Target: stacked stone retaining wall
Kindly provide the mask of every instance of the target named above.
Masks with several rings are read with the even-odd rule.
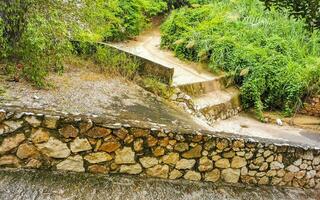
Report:
[[[296,145],[271,142],[248,138],[241,138],[232,134],[195,131],[172,131],[149,127],[119,123],[102,123],[95,120],[95,118],[65,115],[53,115],[16,111],[0,110],[0,167],[25,168],[109,174],[117,173],[169,179],[185,179],[193,181],[203,181],[253,184],[266,185],[289,186],[304,188],[320,188],[320,149]]]

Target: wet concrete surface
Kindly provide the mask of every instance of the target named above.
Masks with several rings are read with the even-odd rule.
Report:
[[[320,148],[320,131],[308,129],[304,129],[295,127],[287,126],[280,126],[273,124],[269,124],[263,123],[253,118],[247,114],[243,113],[238,116],[236,116],[226,120],[220,121],[213,125],[213,131],[222,131],[235,134],[262,138],[275,139],[284,142],[302,144],[306,144],[311,146]]]
[[[141,177],[114,175],[109,175],[105,176],[101,175],[82,174],[70,173],[68,174],[64,173],[40,171],[15,171],[2,169],[0,172],[0,199],[7,200],[60,200],[64,199],[73,200],[109,200],[107,199],[117,200],[196,200],[200,199],[205,200],[320,200],[320,195],[319,190],[312,190],[282,187],[258,186],[251,185],[229,184],[185,181],[183,180],[173,181],[157,179],[145,179]]]
[[[153,28],[151,28],[140,35],[133,40],[128,41],[120,43],[111,44],[120,49],[133,54],[170,68],[174,68],[173,85],[182,85],[214,80],[220,78],[219,76],[215,76],[211,73],[204,69],[206,65],[199,63],[183,61],[176,57],[173,52],[164,49],[160,49],[160,44],[161,40],[160,29],[156,23]]]

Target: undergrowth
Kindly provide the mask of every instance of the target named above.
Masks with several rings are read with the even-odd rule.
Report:
[[[303,21],[288,18],[288,14],[284,11],[280,13],[274,10],[266,11],[262,3],[257,0],[222,0],[194,8],[183,8],[172,13],[162,27],[162,37],[161,46],[173,50],[179,58],[208,63],[209,68],[213,71],[221,70],[227,72],[241,88],[241,98],[245,108],[254,107],[258,115],[262,117],[262,111],[266,109],[270,110],[279,109],[290,115],[302,105],[303,99],[307,96],[319,93],[320,67],[320,33],[316,31],[312,33],[308,32]]]

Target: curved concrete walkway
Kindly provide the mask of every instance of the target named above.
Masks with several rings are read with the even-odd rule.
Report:
[[[160,49],[160,41],[161,39],[159,27],[156,26],[148,30],[133,40],[126,42],[111,44],[122,50],[157,63],[170,68],[174,68],[173,85],[175,86],[215,80],[220,78],[205,70],[205,66],[198,63],[183,61],[175,57],[173,53],[166,50]],[[281,140],[283,142],[291,142],[308,145],[320,148],[320,132],[306,129],[302,129],[288,126],[281,127],[273,124],[268,124],[262,123],[246,115],[240,115],[218,122],[208,129],[215,131],[229,132],[235,134]],[[195,98],[195,103],[199,103],[199,106],[205,107],[214,104],[220,105],[222,101],[223,103],[230,99],[228,94],[222,93],[226,95],[218,95],[220,90],[215,88],[215,91],[201,95]],[[221,92],[225,92],[222,89]],[[224,97],[227,95],[228,98]]]

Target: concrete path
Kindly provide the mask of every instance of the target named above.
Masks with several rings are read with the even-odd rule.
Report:
[[[304,129],[288,126],[280,126],[273,124],[268,124],[260,122],[256,120],[244,113],[243,113],[238,116],[236,116],[226,120],[220,121],[213,125],[212,130],[216,131],[220,131],[230,133],[241,135],[279,140],[283,142],[291,142],[299,144],[305,144],[314,147],[320,148],[320,132],[318,131],[308,129]]]
[[[204,69],[204,65],[198,63],[183,61],[175,57],[171,51],[160,49],[160,43],[161,39],[159,27],[155,27],[145,32],[133,40],[121,43],[114,43],[115,46],[123,50],[147,59],[160,64],[169,68],[174,68],[173,86],[177,86],[186,84],[210,81],[221,78],[219,76],[215,76],[211,73],[205,70]]]

